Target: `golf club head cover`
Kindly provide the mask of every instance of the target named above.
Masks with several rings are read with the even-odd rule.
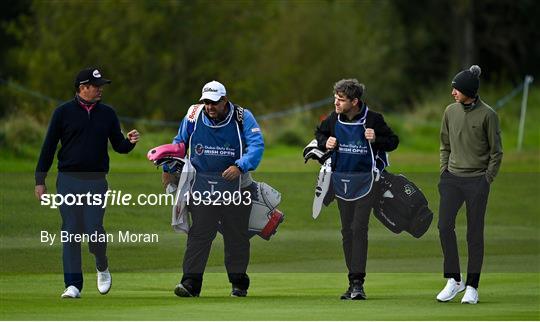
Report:
[[[148,160],[154,163],[157,167],[162,166],[168,170],[167,172],[180,172],[184,163],[184,159],[186,155],[185,143],[181,143],[175,144],[166,144],[153,148],[148,151],[147,156]]]
[[[319,149],[318,146],[317,141],[318,140],[314,139],[303,149],[303,157],[306,164],[309,159],[312,159],[317,160],[320,164],[324,164],[324,163],[331,155],[332,150],[329,150],[325,152]]]

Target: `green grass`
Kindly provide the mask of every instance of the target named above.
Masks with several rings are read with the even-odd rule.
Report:
[[[436,292],[443,284],[437,274],[376,273],[369,275],[366,283],[367,301],[341,301],[337,298],[344,290],[345,281],[343,274],[321,273],[259,273],[251,275],[252,285],[248,298],[232,298],[228,296],[230,291],[225,274],[209,273],[205,275],[204,288],[200,298],[177,298],[172,291],[179,277],[179,273],[115,273],[113,277],[114,287],[107,296],[100,296],[94,286],[95,276],[89,277],[81,299],[71,300],[60,300],[58,289],[45,286],[61,284],[61,276],[48,274],[3,275],[0,281],[2,309],[1,319],[18,320],[226,320],[508,320],[537,320],[540,289],[537,274],[484,274],[479,306],[461,305],[458,298],[448,303],[438,303],[435,299]]]
[[[492,185],[486,217],[484,268],[480,288],[480,304],[475,306],[460,305],[458,299],[446,304],[437,303],[433,298],[444,283],[441,275],[442,258],[436,225],[438,209],[438,120],[442,111],[444,100],[410,115],[388,115],[387,121],[400,135],[402,145],[392,155],[390,171],[407,175],[424,191],[435,215],[434,222],[424,237],[416,239],[405,233],[396,236],[387,230],[372,216],[370,221],[367,290],[369,300],[365,302],[342,302],[337,298],[346,288],[346,270],[342,256],[339,216],[335,203],[326,209],[316,221],[311,218],[311,205],[318,166],[313,163],[303,164],[301,148],[272,144],[267,146],[263,161],[254,176],[256,180],[267,182],[283,193],[283,200],[279,208],[286,214],[286,220],[270,242],[253,237],[249,270],[252,282],[248,299],[237,299],[228,297],[229,287],[223,267],[223,243],[220,235],[214,243],[207,268],[202,297],[197,299],[179,299],[171,291],[179,279],[186,236],[171,231],[169,207],[109,207],[105,217],[105,229],[112,234],[127,230],[138,233],[158,233],[160,242],[153,244],[133,244],[111,243],[107,249],[114,281],[113,291],[105,297],[96,292],[93,260],[85,245],[82,252],[86,283],[82,300],[64,301],[58,298],[63,287],[60,243],[49,246],[39,242],[40,230],[59,233],[60,225],[58,210],[41,207],[33,196],[33,173],[39,149],[33,146],[24,146],[24,157],[10,150],[0,148],[0,320],[350,320],[540,320],[540,207],[540,137],[536,128],[540,114],[536,108],[540,95],[534,94],[529,105],[524,152],[515,152],[516,107],[506,107],[499,113],[503,126],[504,156],[500,174]],[[161,192],[160,173],[144,158],[149,148],[169,141],[176,134],[173,130],[157,133],[143,133],[143,139],[129,156],[111,153],[111,173],[108,178],[110,188],[132,194]],[[466,267],[466,220],[464,208],[458,214],[457,229],[462,269]],[[47,180],[50,192],[54,192],[55,174],[53,169]]]

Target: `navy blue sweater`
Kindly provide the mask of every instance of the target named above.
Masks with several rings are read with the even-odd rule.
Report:
[[[130,143],[121,132],[119,120],[115,112],[111,107],[98,102],[89,112],[77,102],[76,98],[57,107],[52,116],[36,169],[35,175],[36,185],[44,184],[47,173],[51,167],[58,142],[61,141],[61,147],[58,153],[58,171],[63,172],[72,172],[93,173],[104,176],[109,171],[108,141],[109,139],[114,150],[119,153],[128,153],[134,148],[135,144]]]

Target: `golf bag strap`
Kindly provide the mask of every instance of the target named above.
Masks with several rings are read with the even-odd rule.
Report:
[[[235,118],[239,126],[241,131],[243,132],[243,124],[244,112],[244,108],[238,105],[234,104],[233,104],[235,112]]]
[[[192,134],[194,130],[195,124],[203,109],[199,106],[193,105],[192,106],[188,112],[188,125],[187,129],[188,135],[188,139]],[[243,132],[243,124],[244,112],[244,108],[238,105],[234,104],[233,104],[235,116],[235,121],[237,122],[239,126],[241,131]],[[200,108],[199,111],[195,108]],[[192,111],[193,109],[193,112],[189,112]]]

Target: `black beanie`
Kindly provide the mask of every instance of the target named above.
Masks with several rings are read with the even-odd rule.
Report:
[[[472,98],[476,97],[479,86],[479,81],[480,83],[479,77],[481,73],[481,68],[477,65],[472,65],[468,70],[464,70],[458,73],[454,78],[452,82],[452,87],[458,90],[462,93],[468,97]]]

